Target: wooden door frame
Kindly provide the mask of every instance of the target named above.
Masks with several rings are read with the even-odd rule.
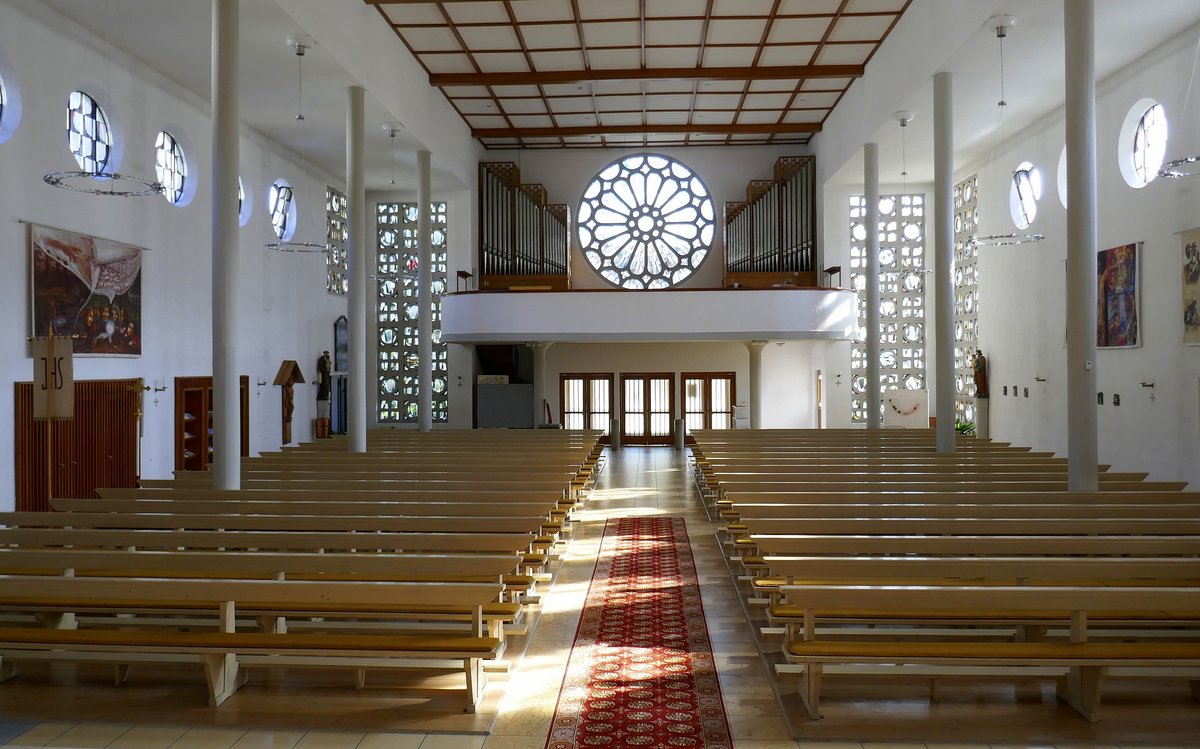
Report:
[[[730,408],[729,412],[730,424],[730,429],[733,429],[733,416],[737,398],[736,382],[736,373],[732,371],[712,371],[710,372],[680,372],[679,377],[680,386],[679,401],[679,412],[686,421],[688,413],[686,408],[684,388],[688,379],[699,379],[704,381],[706,389],[704,393],[704,429],[712,429],[711,387],[713,379],[728,379],[730,384]]]
[[[561,372],[559,379],[559,411],[560,423],[565,424],[565,404],[566,400],[565,383],[567,379],[582,379],[584,383],[584,429],[589,429],[589,417],[596,413],[587,409],[590,402],[591,382],[595,380],[606,380],[609,385],[609,408],[605,428],[607,428],[613,417],[613,407],[616,400],[615,385],[615,375],[611,372]],[[611,437],[603,434],[599,441],[604,444],[611,443]]]
[[[620,390],[620,416],[621,440],[622,444],[641,445],[671,445],[674,421],[676,417],[676,385],[678,374],[674,372],[621,372],[618,379]],[[667,435],[655,438],[650,435],[649,411],[643,409],[643,413],[647,419],[645,432],[642,436],[632,437],[628,436],[625,431],[625,382],[627,378],[642,378],[646,384],[644,392],[644,406],[648,407],[650,402],[648,388],[649,382],[653,379],[667,379],[669,383],[668,405],[669,409],[668,420],[671,425]]]

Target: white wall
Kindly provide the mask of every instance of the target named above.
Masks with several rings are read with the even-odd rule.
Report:
[[[677,159],[690,168],[704,182],[712,197],[717,218],[714,245],[703,265],[679,288],[721,288],[724,271],[723,219],[725,202],[745,201],[747,184],[752,180],[773,178],[773,168],[777,159],[783,156],[808,154],[806,146],[743,146],[739,147],[701,147],[679,148],[530,150],[521,152],[489,151],[482,158],[492,161],[510,161],[518,163],[523,182],[544,184],[550,202],[566,204],[570,207],[573,222],[583,190],[599,170],[623,156],[643,152],[659,153]],[[577,236],[573,234],[571,258],[573,288],[613,288],[610,284],[598,275],[582,255]]]
[[[138,358],[77,358],[76,379],[143,378],[173,385],[173,377],[211,374],[211,217],[209,176],[211,165],[209,105],[116,50],[95,48],[95,36],[39,5],[26,10],[0,3],[0,72],[9,90],[19,91],[23,109],[18,129],[0,149],[0,243],[8,249],[9,271],[0,278],[0,314],[10,322],[4,330],[5,348],[12,353],[0,365],[0,377],[6,384],[32,379],[32,363],[25,340],[30,331],[29,252],[23,220],[86,233],[146,247],[142,272],[143,355]],[[238,339],[232,343],[239,371],[250,376],[251,453],[280,446],[280,388],[254,384],[272,380],[282,360],[295,358],[311,382],[320,351],[332,348],[332,324],[345,310],[345,300],[325,293],[325,266],[321,255],[278,255],[262,248],[273,235],[265,207],[270,182],[282,176],[296,188],[298,215],[296,238],[323,241],[325,229],[324,188],[331,178],[253,131],[242,129],[240,172],[254,205],[250,223],[239,231],[237,305]],[[51,188],[40,180],[45,172],[77,168],[68,148],[65,127],[67,98],[74,88],[84,88],[104,106],[117,137],[121,163],[112,166],[123,173],[153,177],[153,143],[158,130],[170,126],[186,146],[191,178],[199,180],[195,197],[187,207],[174,207],[161,197],[122,199],[79,194]],[[165,477],[173,470],[173,389],[147,394],[142,476]],[[13,507],[14,458],[12,397],[0,398],[0,511]],[[311,439],[316,390],[306,385],[296,388],[293,438]]]
[[[1182,330],[1179,232],[1200,225],[1200,195],[1195,180],[1157,180],[1139,191],[1126,186],[1119,173],[1115,148],[1120,128],[1129,108],[1142,97],[1153,97],[1165,105],[1172,133],[1168,159],[1196,152],[1200,110],[1193,101],[1185,119],[1180,112],[1194,58],[1195,34],[1193,29],[1099,85],[1097,97],[1099,250],[1141,241],[1141,347],[1097,352],[1097,386],[1106,399],[1099,407],[1099,458],[1119,470],[1148,470],[1155,479],[1200,481],[1200,399],[1196,382],[1200,372],[1200,347],[1182,345]],[[1063,113],[1060,108],[1035,126],[1012,136],[987,163],[959,171],[958,180],[977,170],[980,176],[980,234],[1014,232],[1008,209],[1009,180],[1018,163],[1027,159],[1041,170],[1046,187],[1031,231],[1046,234],[1045,242],[1014,247],[983,248],[980,254],[980,344],[990,361],[992,437],[1066,454],[1065,309],[1066,214],[1056,194],[1057,163],[1064,143]],[[1113,393],[1121,395],[1121,407],[1112,406]],[[1154,382],[1154,389],[1141,387],[1141,382]]]

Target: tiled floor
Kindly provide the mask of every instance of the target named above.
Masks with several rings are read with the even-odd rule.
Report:
[[[0,715],[0,742],[12,746],[109,747],[116,749],[482,749],[543,749],[584,597],[590,580],[604,520],[612,516],[639,514],[672,514],[686,518],[726,706],[737,749],[934,749],[1075,746],[1102,749],[1119,745],[1150,748],[1152,741],[1097,741],[1085,723],[1066,719],[1072,741],[1041,741],[963,742],[958,737],[980,735],[976,720],[997,720],[979,706],[958,705],[962,718],[949,718],[965,731],[940,730],[938,742],[885,740],[921,732],[921,716],[941,711],[942,706],[924,708],[923,714],[897,717],[891,725],[843,724],[840,729],[832,717],[812,726],[813,740],[794,741],[779,701],[773,683],[744,614],[741,601],[680,454],[670,448],[626,448],[611,457],[591,501],[579,519],[576,536],[565,552],[554,590],[545,597],[542,615],[517,672],[509,677],[490,735],[471,735],[303,730],[305,699],[297,697],[286,716],[295,729],[279,731],[218,727],[196,727],[180,719],[178,725],[52,722],[36,724],[17,715]],[[996,736],[1037,736],[1045,728],[996,724]],[[1200,717],[1189,739],[1152,743],[1158,747],[1200,747]],[[229,710],[230,722],[237,723],[237,694],[221,710]],[[0,688],[19,689],[20,678]],[[1011,702],[1029,700],[1029,695],[1015,694]],[[1020,705],[1035,713],[1046,706]]]

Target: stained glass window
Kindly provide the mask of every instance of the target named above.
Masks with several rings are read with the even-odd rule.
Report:
[[[327,270],[327,293],[344,296],[348,293],[347,260],[347,244],[348,236],[346,196],[331,186],[326,186],[327,228],[327,242],[328,250],[326,254]]]
[[[173,135],[166,131],[162,131],[158,134],[155,144],[155,169],[158,182],[164,186],[163,196],[173,205],[178,205],[183,197],[188,173],[187,158],[181,146]]]
[[[971,357],[978,344],[978,305],[979,301],[978,248],[973,240],[978,230],[978,175],[972,175],[954,187],[954,278],[955,300],[954,346],[955,380],[955,407],[957,420],[974,423],[976,417],[974,400],[975,390]]]
[[[633,289],[652,289],[667,288],[681,283],[699,268],[710,251],[714,234],[714,205],[706,186],[687,166],[668,157],[650,154],[638,154],[625,157],[608,165],[595,176],[584,191],[577,214],[579,241],[588,262],[606,281],[615,286]]]
[[[924,194],[895,194],[881,196],[879,201],[880,371],[881,393],[893,389],[925,389],[925,240],[924,227],[925,207]],[[866,288],[866,203],[864,195],[855,195],[850,198],[850,234],[851,280],[854,289],[859,292],[858,308],[859,338],[852,346],[852,389],[851,416],[853,422],[865,422],[867,375],[866,346],[866,305],[864,292]]]
[[[418,421],[418,387],[419,339],[418,270],[420,261],[417,254],[418,208],[416,203],[380,203],[376,205],[378,302],[377,307],[378,339],[378,418],[379,422],[414,423]],[[448,382],[447,345],[441,342],[441,299],[447,289],[447,207],[445,202],[431,203],[431,247],[433,262],[431,270],[433,367],[432,382],[433,422],[444,422],[448,420]]]
[[[296,208],[294,202],[294,195],[292,187],[283,180],[277,180],[270,188],[268,202],[273,229],[277,237],[285,241],[290,240],[295,231]]]
[[[1041,199],[1042,193],[1042,178],[1039,170],[1027,161],[1021,163],[1014,173],[1010,187],[1010,214],[1017,230],[1025,230],[1033,223],[1037,214],[1037,201]]]
[[[73,91],[69,98],[68,127],[69,147],[82,171],[94,174],[103,172],[107,166],[112,145],[112,136],[107,117],[103,110],[92,97],[82,91]]]
[[[239,175],[238,182],[238,201],[239,225],[244,227],[249,221],[252,208],[252,197],[245,191],[242,178]]]
[[[3,124],[5,110],[7,103],[7,94],[3,79],[4,78],[0,77],[0,124]]]

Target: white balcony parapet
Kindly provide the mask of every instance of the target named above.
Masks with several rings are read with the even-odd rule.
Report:
[[[851,340],[857,335],[855,291],[835,289],[806,289],[629,291],[616,289],[557,292],[480,292],[448,295],[442,299],[442,341],[467,344],[535,341],[564,342],[616,341]]]

